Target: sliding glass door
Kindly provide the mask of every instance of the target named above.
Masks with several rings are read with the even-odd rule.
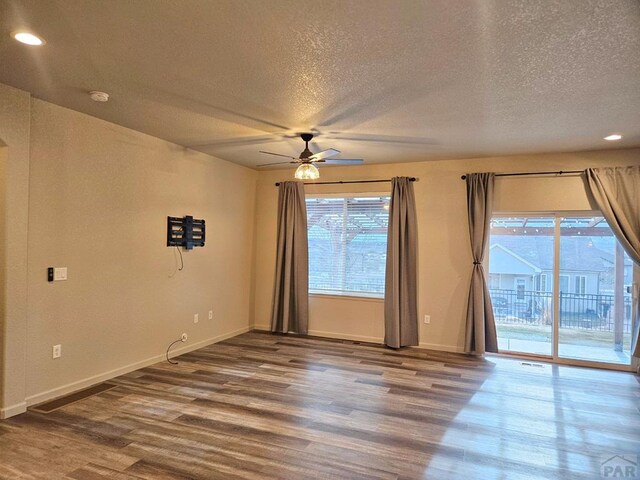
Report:
[[[489,258],[489,284],[497,327],[499,350],[504,351],[602,363],[630,365],[631,314],[633,265],[616,240],[606,221],[600,216],[591,214],[567,216],[554,214],[530,216],[496,216],[492,219]]]
[[[558,352],[560,357],[600,362],[630,364],[631,316],[631,290],[633,271],[633,264],[615,238],[607,222],[600,216],[588,217],[564,217],[560,219],[560,278],[567,278],[566,285],[560,285]]]
[[[491,222],[489,264],[490,290],[497,329],[499,350],[551,356],[553,352],[553,296],[552,289],[554,250],[554,217],[535,216],[537,217],[494,217]]]

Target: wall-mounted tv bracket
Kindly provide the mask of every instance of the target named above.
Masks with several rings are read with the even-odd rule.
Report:
[[[183,247],[188,250],[194,247],[201,247],[205,245],[205,221],[201,219],[195,219],[191,216],[179,217],[175,217],[167,216],[167,247]]]

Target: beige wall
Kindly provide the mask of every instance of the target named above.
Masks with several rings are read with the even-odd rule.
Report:
[[[27,398],[29,404],[95,377],[162,355],[169,344],[184,332],[189,334],[189,346],[248,329],[256,172],[89,116],[34,99],[32,106],[28,283],[29,287],[27,373]],[[207,220],[207,246],[183,253],[185,269],[170,279],[175,264],[174,249],[166,248],[166,215],[181,216],[189,214]],[[47,283],[47,266],[68,267],[68,281]],[[52,344],[62,344],[62,358],[51,360]],[[199,313],[199,324],[193,324],[193,313]],[[208,320],[208,310],[214,311],[214,320]]]
[[[0,418],[16,413],[24,409],[25,390],[25,361],[27,322],[27,277],[26,273],[27,253],[27,220],[28,216],[30,97],[29,93],[0,84],[0,145],[4,145],[0,178],[2,199],[0,203],[2,223],[0,227],[2,238],[0,242],[0,341]]]
[[[168,344],[183,332],[189,333],[189,341],[176,347],[185,351],[248,329],[252,307],[252,266],[256,172],[176,145],[35,99],[27,93],[0,84],[0,417],[15,415],[29,405],[161,359]],[[166,215],[205,217],[208,230],[207,246],[184,253],[185,269],[169,279],[175,264],[174,251],[165,246]],[[51,284],[46,281],[47,266],[67,266],[70,280]],[[54,360],[50,357],[53,344],[62,343],[62,358]],[[198,325],[193,323],[194,312],[201,316]],[[208,310],[214,311],[214,320],[208,321]]]
[[[8,150],[7,146],[0,142],[0,366],[3,366],[5,361],[4,356],[5,346],[2,340],[6,337],[5,328],[6,320],[5,316],[6,306],[6,295],[5,288],[7,283],[6,274],[6,255],[5,257],[7,228],[6,223],[6,180],[8,157]],[[0,367],[0,408],[3,408],[3,398],[5,373]]]
[[[376,179],[402,175],[420,177],[415,186],[418,217],[419,253],[419,316],[431,314],[431,324],[420,323],[420,341],[423,346],[461,352],[464,341],[464,323],[471,260],[468,236],[465,184],[459,177],[466,172],[488,171],[503,172],[583,169],[592,166],[640,164],[640,149],[624,150],[424,162],[406,164],[321,168],[322,180]],[[563,178],[535,177],[509,177],[497,179],[495,209],[502,211],[530,211],[579,210],[591,208],[580,175]],[[261,172],[257,188],[255,290],[255,326],[262,329],[268,326],[274,273],[275,237],[277,193],[274,182],[292,178],[292,169]],[[310,333],[342,338],[381,341],[383,337],[383,303],[377,300],[310,296]],[[305,188],[308,193],[320,193],[388,191],[389,184],[379,184],[315,186]]]

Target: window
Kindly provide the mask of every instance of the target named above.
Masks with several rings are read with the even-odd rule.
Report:
[[[309,247],[309,289],[311,293],[318,293],[382,297],[384,293],[387,237],[389,196],[360,196],[323,197],[306,197]]]
[[[586,276],[577,275],[575,278],[575,288],[574,293],[584,295],[586,292]]]
[[[526,280],[521,278],[517,278],[519,279],[516,279],[516,299],[521,300],[525,298],[525,292]]]
[[[559,276],[560,280],[560,292],[567,293],[569,292],[569,276],[567,275],[561,275]]]
[[[537,290],[540,292],[547,292],[547,274],[543,273],[544,274],[540,274],[537,278]]]

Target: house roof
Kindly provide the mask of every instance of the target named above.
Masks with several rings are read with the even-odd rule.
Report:
[[[611,269],[615,260],[613,255],[599,248],[587,237],[561,237],[560,269],[574,271],[579,270],[586,271],[603,272]],[[491,245],[499,245],[512,252],[529,263],[543,270],[553,270],[553,257],[554,239],[550,236],[535,236],[491,235]]]
[[[501,250],[513,260],[514,259],[526,268],[530,268],[532,272],[537,274],[541,272],[541,268],[531,263],[519,255],[517,253],[498,243],[493,243],[491,246],[491,271],[496,272],[500,271],[500,267],[494,266],[494,260],[499,260],[499,255],[497,255],[497,250]],[[504,273],[523,273],[514,271],[514,265],[504,266],[503,264]]]

